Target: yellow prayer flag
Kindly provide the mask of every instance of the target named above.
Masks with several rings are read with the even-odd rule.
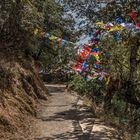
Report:
[[[34,31],[34,35],[37,35],[39,31],[39,29],[37,27]]]
[[[52,36],[48,38],[51,40],[55,40],[56,38],[56,37],[52,35]]]
[[[96,25],[104,25],[104,23],[102,22],[97,22]]]
[[[97,61],[99,61],[100,58],[98,54],[96,55],[94,55]]]
[[[108,85],[110,81],[110,76],[108,76],[108,78],[106,80],[106,85]]]
[[[111,32],[114,31],[120,31],[124,29],[124,27],[122,26],[116,25],[118,26],[115,26],[111,27],[109,31]]]

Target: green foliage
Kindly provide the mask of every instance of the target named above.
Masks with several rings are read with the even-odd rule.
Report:
[[[104,67],[108,68],[108,73],[111,75],[112,79],[119,79],[120,83],[119,87],[115,82],[106,87],[105,84],[100,83],[95,80],[91,80],[89,81],[82,77],[78,77],[74,79],[73,83],[74,89],[82,95],[92,95],[94,102],[96,102],[98,98],[101,101],[99,105],[105,103],[104,97],[106,97],[108,92],[108,102],[110,101],[108,112],[118,117],[120,121],[120,125],[125,124],[129,125],[130,129],[131,129],[132,137],[134,136],[135,137],[131,139],[139,139],[139,127],[140,121],[138,118],[139,114],[140,96],[139,80],[140,82],[140,34],[134,33],[131,31],[125,30],[121,32],[121,34],[122,40],[118,42],[118,41],[115,40],[113,36],[113,32],[103,37],[99,47],[100,47],[101,51],[110,55],[110,57],[109,61],[106,59],[104,55],[102,55],[102,60]],[[138,7],[135,2],[128,2],[121,4],[117,4],[114,0],[113,2],[107,5],[107,7],[100,11],[100,18],[104,21],[106,22],[111,21],[116,17],[121,16],[125,17],[128,21],[127,17],[128,13],[132,11],[132,9],[138,9]],[[126,84],[129,80],[130,82],[128,85]]]
[[[73,46],[69,44],[64,46],[60,44],[51,41],[47,39],[40,38],[40,33],[45,31],[46,33],[50,33],[56,36],[66,39],[71,40],[72,34],[69,28],[73,21],[70,19],[63,19],[63,8],[53,0],[2,0],[0,6],[0,42],[4,42],[6,45],[17,46],[20,50],[24,50],[31,47],[31,56],[37,56],[44,69],[49,68],[53,71],[56,71],[61,68],[68,67],[67,64],[75,59],[74,51],[73,50]],[[125,94],[130,92],[131,97],[135,97],[140,103],[140,43],[139,34],[134,36],[131,32],[127,31],[123,31],[121,34],[122,38],[122,42],[118,42],[111,36],[113,35],[108,35],[104,37],[102,42],[99,47],[102,51],[107,53],[111,56],[109,62],[103,54],[101,59],[102,59],[104,66],[108,68],[108,72],[113,78],[116,77],[122,82],[122,86],[121,92],[116,88],[117,92],[111,91],[114,94],[111,98],[111,109],[116,111],[117,116],[126,119],[133,121],[137,118],[136,122],[140,121],[137,116],[139,116],[140,112],[135,105],[131,105],[124,97],[126,97]],[[99,104],[103,103],[107,87],[104,82],[100,82],[98,79],[94,79],[90,80],[79,75],[73,79],[71,83],[73,89],[83,96],[85,95],[93,97]],[[126,15],[134,8],[138,9],[135,3],[131,2],[124,3],[122,0],[122,5],[118,5],[115,1],[109,4],[105,8],[96,14],[99,15],[98,19],[103,19],[103,21],[110,21],[121,14]],[[123,86],[126,81],[131,80],[132,88],[131,93],[127,88],[127,86]],[[131,58],[136,49],[136,55],[134,64],[132,63]],[[93,70],[92,65],[94,63],[92,60],[88,62],[91,67],[91,70]],[[38,35],[34,35],[35,28],[39,30]],[[140,133],[137,133],[134,139],[138,139]],[[125,117],[125,110],[128,115],[129,116]],[[0,117],[1,121],[3,121],[3,117]],[[18,72],[12,71],[16,74]],[[136,61],[137,65],[134,65]]]
[[[101,101],[103,98],[103,94],[106,88],[105,83],[103,83],[97,79],[93,79],[89,80],[79,75],[80,76],[74,77],[74,78],[70,84],[72,85],[73,89],[74,90],[79,93],[79,94],[83,96],[85,95],[91,97],[95,97],[96,101],[101,103]]]

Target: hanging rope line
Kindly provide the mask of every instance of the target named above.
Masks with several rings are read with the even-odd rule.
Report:
[[[72,42],[53,35],[48,33],[42,33],[42,37],[50,40],[56,43],[60,43],[61,45],[65,45],[72,44],[74,47],[74,52],[76,56],[75,66],[71,68],[73,69],[70,70],[66,72],[70,73],[69,72],[80,74],[81,76],[84,75],[85,77],[86,78],[90,80],[93,79],[97,79],[97,78],[101,81],[103,81],[103,79],[106,83],[107,85],[109,83],[110,77],[108,73],[108,69],[104,64],[104,60],[105,58],[108,62],[110,57],[108,53],[103,50],[100,45],[100,44],[105,36],[109,35],[109,36],[113,37],[116,42],[121,42],[122,40],[122,38],[121,33],[125,31],[130,31],[133,33],[135,33],[140,32],[140,23],[137,21],[140,21],[138,17],[138,13],[137,12],[133,10],[132,12],[128,14],[133,22],[134,21],[136,22],[127,23],[124,18],[120,17],[118,17],[112,22],[105,23],[101,21],[102,22],[97,22],[95,23],[95,27],[97,28],[95,32],[91,32],[86,34],[83,34],[77,42]],[[33,34],[37,34],[39,31],[36,29]],[[102,56],[105,56],[103,60]]]

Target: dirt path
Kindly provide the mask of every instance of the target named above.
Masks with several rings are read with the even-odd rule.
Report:
[[[115,132],[116,131],[112,128],[105,126],[103,122],[94,117],[88,108],[84,106],[82,101],[80,100],[78,96],[69,94],[65,91],[65,86],[63,85],[47,85],[48,88],[51,94],[49,101],[50,102],[44,103],[42,103],[42,105],[38,111],[38,119],[36,123],[36,135],[34,139],[37,140],[117,140],[112,137]]]

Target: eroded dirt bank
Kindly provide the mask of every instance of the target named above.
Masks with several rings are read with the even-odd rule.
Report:
[[[33,119],[36,115],[36,104],[38,103],[39,99],[43,99],[46,100],[47,98],[47,90],[43,83],[38,76],[36,69],[36,65],[33,60],[32,58],[27,58],[22,50],[17,48],[18,49],[13,49],[12,47],[8,47],[3,45],[0,45],[0,139],[3,140],[9,140],[13,139],[14,140],[18,139],[20,140],[25,139],[29,139],[32,129],[31,119]]]

